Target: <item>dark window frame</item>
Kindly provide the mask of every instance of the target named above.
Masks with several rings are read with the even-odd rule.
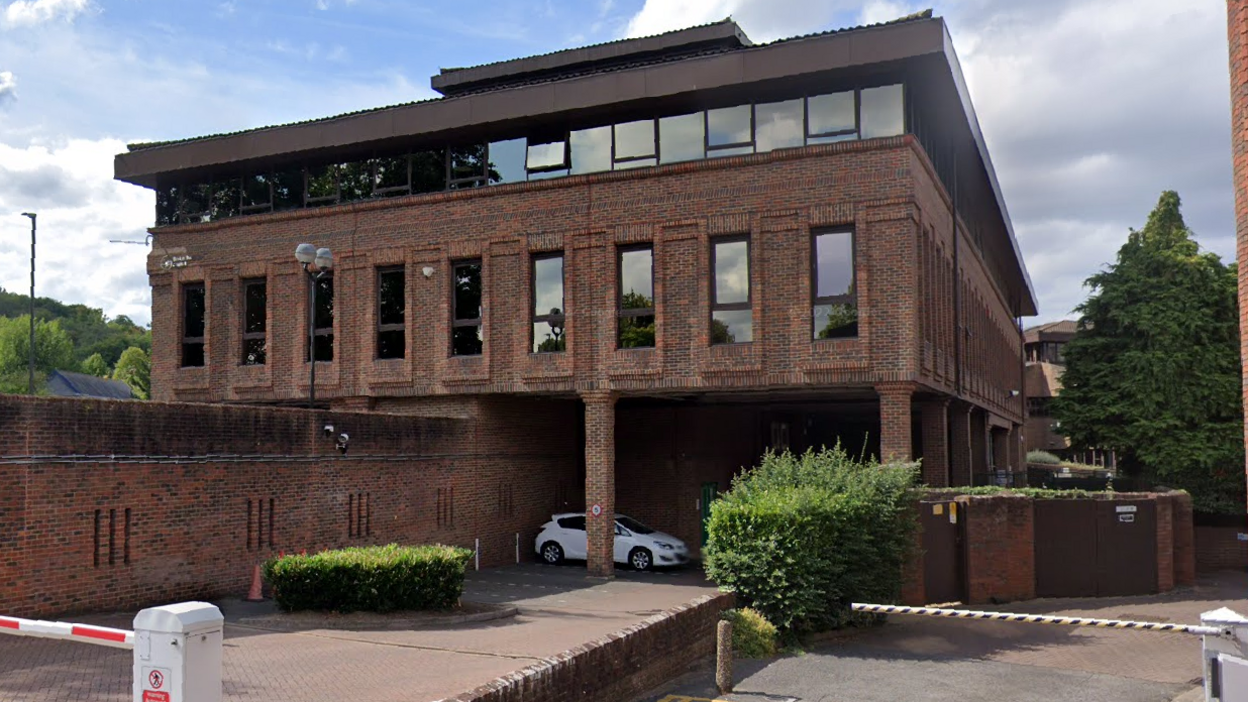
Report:
[[[179,361],[181,368],[188,368],[205,367],[207,363],[207,354],[206,341],[208,333],[208,301],[205,282],[198,281],[182,284],[180,289],[181,297],[181,316],[182,346]],[[188,295],[189,291],[198,291],[202,297],[203,303],[201,336],[187,336]],[[201,347],[201,363],[196,365],[186,365],[186,349],[187,345],[197,345]]]
[[[377,301],[376,314],[377,323],[374,350],[374,358],[379,360],[400,359],[406,358],[406,307],[407,285],[406,266],[402,264],[376,267],[376,297]],[[402,315],[404,321],[400,323],[382,324],[382,280],[384,275],[400,273],[403,281],[402,295],[403,305]],[[400,355],[394,356],[381,356],[381,335],[388,332],[403,332],[403,344],[400,350]]]
[[[267,361],[267,278],[252,278],[241,281],[241,285],[243,296],[243,309],[241,333],[242,345],[242,356],[241,365],[266,365]],[[257,332],[248,330],[249,307],[250,297],[247,292],[254,286],[263,286],[265,290],[265,301],[263,309],[264,329]],[[248,342],[257,340],[265,342],[264,357],[261,361],[249,361]]]
[[[451,262],[450,291],[451,333],[448,338],[450,357],[474,357],[483,355],[485,346],[484,323],[485,287],[483,258],[471,258]],[[470,319],[457,319],[456,298],[456,281],[458,276],[456,272],[460,267],[476,265],[479,269],[481,287],[478,311],[478,317]],[[482,346],[481,352],[476,354],[456,354],[454,344],[454,329],[464,327],[478,328]]]
[[[848,305],[858,310],[857,296],[858,240],[854,228],[841,226],[815,229],[811,231],[810,243],[811,297],[811,337],[813,341],[831,341],[841,338],[853,338],[857,337],[835,337],[828,339],[818,339],[814,311],[815,307],[823,305]],[[850,235],[851,274],[850,293],[819,297],[818,292],[818,240],[821,235],[846,234]]]
[[[474,175],[458,178],[454,177],[454,169],[452,153],[457,147],[453,145],[448,145],[443,149],[445,164],[445,190],[452,190],[485,186],[489,184],[489,141],[481,143],[473,143],[462,145],[458,148],[469,148],[479,146],[482,150],[482,160],[480,172]],[[527,165],[527,144],[526,146],[526,167]]]
[[[377,198],[400,196],[410,194],[412,190],[412,153],[406,151],[401,154],[393,155],[376,155],[368,159],[369,163],[372,183],[372,197]],[[379,180],[378,167],[382,159],[401,159],[405,162],[406,170],[406,185],[400,186],[379,187]]]
[[[751,235],[747,233],[709,237],[709,255],[710,259],[709,276],[708,335],[713,326],[715,312],[724,311],[750,311],[752,324],[753,294],[753,287],[752,282],[753,271]],[[747,298],[745,302],[731,303],[721,303],[717,301],[718,293],[716,275],[717,271],[715,251],[717,245],[740,242],[746,243],[747,281]],[[752,341],[716,343],[712,341],[712,345],[718,346],[751,343]]]
[[[244,215],[268,212],[273,210],[274,196],[273,190],[274,172],[266,170],[246,173],[241,177],[242,185],[240,189],[240,213]],[[267,201],[259,204],[247,205],[248,180],[261,175],[265,176],[268,193]]]
[[[549,133],[535,137],[528,137],[526,143],[525,161],[526,181],[533,174],[556,173],[560,171],[571,171],[571,154],[570,137],[572,130],[564,130],[558,138],[546,138],[553,135]],[[535,145],[553,144],[561,141],[563,145],[563,156],[562,163],[548,166],[529,167],[529,150]],[[614,154],[614,138],[612,148]]]
[[[314,325],[313,332],[314,337],[328,336],[331,338],[329,346],[329,359],[315,360],[313,343],[308,339],[307,357],[309,362],[330,363],[334,362],[335,328],[337,316],[335,311],[331,308],[329,325],[322,327],[315,326],[317,316],[314,309],[310,322]],[[334,271],[326,271],[322,277],[316,280],[309,279],[310,285],[320,285],[326,283],[330,286],[335,298],[336,307],[336,287],[334,283]],[[318,304],[323,297],[319,290],[316,296]]]
[[[529,347],[531,353],[563,353],[566,348],[566,260],[564,251],[551,251],[531,254],[530,277],[530,293],[532,321],[529,326],[530,332]],[[561,303],[560,314],[538,314],[536,310],[537,290],[537,265],[539,261],[548,260],[557,258],[561,260]],[[554,351],[534,351],[537,341],[534,337],[533,327],[540,323],[545,323],[555,326],[555,321],[564,331],[563,337],[565,348]]]
[[[862,137],[861,91],[895,86],[899,86],[901,90],[901,114],[902,118],[901,135],[912,133],[912,126],[910,118],[910,88],[908,82],[900,77],[896,78],[859,86],[855,89],[856,99],[856,125],[858,129],[858,140],[877,138],[892,138],[899,135],[893,135],[886,137]]]
[[[617,349],[628,350],[636,348],[653,348],[657,347],[658,318],[657,313],[657,292],[655,284],[654,265],[655,257],[653,241],[641,243],[617,246],[616,265],[616,319],[615,340]],[[647,308],[627,308],[623,306],[624,294],[623,263],[624,255],[629,252],[646,250],[650,251],[650,261],[651,307]],[[620,321],[625,318],[635,318],[649,316],[655,318],[655,341],[653,346],[645,347],[623,347],[619,346],[620,330]]]
[[[339,165],[336,161],[324,165],[332,170],[334,181],[334,195],[326,196],[310,197],[309,188],[312,178],[311,173],[313,169],[320,167],[320,164],[314,165],[305,165],[303,169],[304,180],[303,203],[304,208],[334,205],[341,202],[341,187],[339,175]]]
[[[612,170],[619,170],[618,165],[623,164],[637,163],[644,161],[653,161],[653,165],[658,165],[659,153],[659,133],[658,129],[659,117],[654,117],[634,119],[623,122],[614,122],[610,125],[611,129],[611,156]],[[617,141],[616,130],[619,125],[647,121],[651,122],[652,148],[650,155],[622,157],[617,157]],[[624,169],[640,167],[625,165]]]
[[[810,140],[828,138],[843,137],[852,135],[858,138],[861,130],[860,110],[861,106],[860,88],[851,88],[853,89],[808,94],[803,97],[803,111],[804,143],[810,146]],[[854,102],[854,128],[831,132],[811,133],[810,128],[810,107],[809,103],[811,98],[837,94],[851,92]]]
[[[711,153],[718,151],[725,151],[747,147],[751,147],[751,153],[756,153],[756,136],[755,107],[753,102],[730,105],[702,110],[704,126],[703,134],[704,144],[704,159],[712,158]],[[710,135],[709,114],[712,110],[740,108],[741,107],[748,107],[750,122],[749,133],[751,138],[747,141],[712,146],[709,139]]]

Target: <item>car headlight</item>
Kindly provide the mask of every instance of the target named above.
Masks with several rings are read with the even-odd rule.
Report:
[[[661,549],[668,550],[673,550],[674,546],[668,543],[658,542],[657,544]]]

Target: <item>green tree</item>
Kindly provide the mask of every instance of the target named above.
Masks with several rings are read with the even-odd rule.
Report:
[[[1217,255],[1201,251],[1182,219],[1178,194],[1165,191],[1142,230],[1131,231],[1114,264],[1085,281],[1092,294],[1076,311],[1081,314],[1075,338],[1066,345],[1063,389],[1052,406],[1062,432],[1076,445],[1116,450],[1121,469],[1190,492],[1197,509],[1243,513],[1245,500],[1243,422],[1235,265],[1224,265]]]
[[[653,347],[655,343],[655,318],[651,316],[640,316],[638,317],[620,317],[619,322],[619,348]],[[623,294],[622,305],[623,309],[653,309],[654,304],[652,299],[640,293],[630,292]]]
[[[110,369],[100,353],[94,353],[82,362],[81,367],[81,372],[97,377],[106,378],[110,377]]]
[[[150,392],[150,376],[151,368],[150,359],[147,352],[138,347],[132,347],[125,350],[121,355],[114,369],[113,379],[122,381],[128,384],[136,396],[141,399],[148,399]]]
[[[24,315],[16,318],[0,318],[0,392],[11,393],[23,393],[28,391],[28,355],[30,347],[30,316]],[[59,369],[73,370],[78,367],[73,358],[73,345],[70,338],[57,321],[50,322],[37,319],[35,331],[35,354],[36,388],[41,389],[48,372]]]

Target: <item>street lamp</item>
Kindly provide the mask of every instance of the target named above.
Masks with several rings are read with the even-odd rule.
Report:
[[[36,233],[36,213],[22,213],[22,216],[29,217],[31,224],[31,247],[29,316],[30,320],[28,358],[28,394],[35,395],[34,373],[35,367],[35,259]]]
[[[556,349],[559,349],[559,341],[564,329],[563,328],[563,324],[555,321],[551,321],[550,325],[554,339]],[[550,313],[553,317],[559,315],[562,311],[558,308],[552,308]]]
[[[313,409],[315,405],[315,322],[317,289],[320,282],[333,267],[332,252],[327,248],[317,248],[311,244],[303,243],[296,248],[295,256],[310,280],[309,311],[308,319],[309,329],[309,345],[308,350],[310,370],[309,399],[309,409]]]

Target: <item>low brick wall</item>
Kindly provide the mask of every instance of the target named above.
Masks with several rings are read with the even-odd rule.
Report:
[[[1196,570],[1200,573],[1209,573],[1230,570],[1244,571],[1248,567],[1248,541],[1240,541],[1238,535],[1242,533],[1248,533],[1242,526],[1212,526],[1202,525],[1195,527],[1195,540]]]
[[[704,596],[645,620],[636,625],[571,649],[451,699],[455,702],[617,702],[630,699],[678,675],[699,659],[714,653],[716,627],[722,613],[733,606],[734,598],[728,592]]]

